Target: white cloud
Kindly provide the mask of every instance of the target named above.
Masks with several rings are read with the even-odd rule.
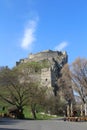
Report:
[[[21,47],[24,49],[30,49],[34,41],[36,41],[35,34],[37,24],[38,18],[34,19],[36,20],[31,20],[29,21],[27,26],[25,27],[23,36],[21,44]]]
[[[62,42],[55,47],[54,50],[62,51],[64,49],[68,46],[68,42],[64,42],[66,41]]]

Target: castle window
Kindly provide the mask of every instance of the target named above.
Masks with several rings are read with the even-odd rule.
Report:
[[[46,77],[45,81],[49,80],[47,79]]]
[[[38,72],[36,68],[35,71],[36,72]]]

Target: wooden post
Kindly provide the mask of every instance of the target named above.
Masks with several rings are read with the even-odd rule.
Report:
[[[87,107],[85,102],[84,107],[85,113],[84,113],[86,117],[87,115]]]
[[[71,111],[70,116],[73,116],[73,111],[72,104],[71,102],[70,109],[70,113]]]
[[[69,118],[70,114],[69,105],[67,105],[67,115]]]
[[[83,116],[83,106],[81,104],[81,116]]]

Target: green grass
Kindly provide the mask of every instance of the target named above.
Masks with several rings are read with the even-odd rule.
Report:
[[[29,106],[25,107],[24,108],[24,114],[25,118],[29,119],[27,118],[33,118],[31,111]]]
[[[41,114],[41,112],[37,112],[39,113],[36,113],[37,120],[45,120],[53,118],[56,118],[54,116],[46,114]],[[24,113],[25,119],[33,119],[33,116],[31,110],[29,106],[25,106],[24,109]],[[0,114],[4,113],[8,113],[8,108],[11,106],[8,104],[3,103],[5,102],[1,103],[0,101]],[[5,110],[3,112],[3,108],[2,110],[3,106],[5,106]]]
[[[50,119],[54,117],[50,115],[49,117],[47,114],[43,114],[45,115],[39,113],[37,115],[37,119],[44,120]]]
[[[56,118],[54,116],[46,114],[41,114],[41,112],[38,112],[37,114],[36,112],[37,120],[45,120],[53,118]],[[24,108],[24,114],[26,119],[33,119],[33,115],[32,114],[29,106],[25,107]]]

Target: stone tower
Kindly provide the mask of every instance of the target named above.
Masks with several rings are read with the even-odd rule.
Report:
[[[52,77],[51,68],[45,68],[41,70],[41,85],[43,86],[47,86],[48,88],[52,87]]]

